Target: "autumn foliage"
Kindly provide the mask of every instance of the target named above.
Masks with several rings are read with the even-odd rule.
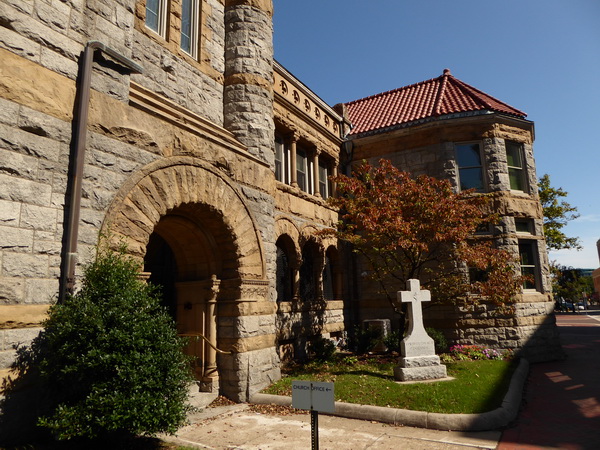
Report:
[[[462,305],[473,305],[484,299],[500,306],[509,305],[522,285],[514,260],[506,251],[495,248],[489,235],[482,238],[475,234],[479,226],[496,222],[498,218],[485,212],[488,198],[468,192],[455,193],[449,182],[424,175],[414,178],[394,167],[390,161],[382,159],[376,168],[365,162],[354,170],[352,177],[340,175],[332,179],[337,183],[338,196],[331,199],[332,204],[340,208],[341,218],[334,233],[339,238],[351,243],[354,250],[365,258],[367,266],[366,276],[378,282],[381,289],[393,303],[397,290],[404,288],[406,280],[413,278],[420,280],[422,285],[431,290],[434,302]]]

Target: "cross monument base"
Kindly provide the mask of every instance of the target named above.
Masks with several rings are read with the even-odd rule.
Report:
[[[426,290],[421,290],[418,280],[412,279],[407,281],[407,291],[398,292],[397,297],[399,302],[409,302],[408,320],[409,324],[408,335],[401,341],[401,356],[399,365],[394,368],[394,376],[397,381],[423,381],[439,379],[447,377],[446,367],[440,363],[439,356],[435,355],[434,341],[426,332],[423,325],[421,302],[430,300],[430,292]]]

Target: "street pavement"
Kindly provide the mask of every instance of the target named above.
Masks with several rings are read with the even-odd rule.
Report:
[[[565,360],[531,365],[529,380],[525,390],[524,405],[516,421],[504,431],[474,432],[457,432],[388,425],[375,422],[323,415],[319,415],[319,444],[321,449],[474,449],[523,450],[543,449],[600,450],[600,311],[588,312],[557,314],[562,346],[567,356]],[[191,424],[179,430],[177,436],[164,439],[193,448],[218,449],[296,449],[311,448],[310,416],[306,414],[264,414],[246,404],[238,404],[204,409],[191,417]]]

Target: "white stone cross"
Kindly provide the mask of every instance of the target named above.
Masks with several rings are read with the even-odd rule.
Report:
[[[431,293],[427,290],[421,290],[419,280],[410,278],[406,283],[407,291],[398,291],[397,300],[402,303],[409,303],[408,317],[409,323],[407,336],[402,340],[400,345],[401,355],[399,365],[394,368],[395,379],[401,381],[419,381],[446,378],[446,367],[440,364],[439,356],[435,355],[435,344],[432,338],[426,334],[423,322],[422,307],[422,302],[431,300]]]
[[[397,294],[401,302],[405,303],[405,302],[409,303],[408,317],[409,319],[409,325],[408,336],[415,332],[421,331],[425,332],[423,323],[422,308],[421,302],[430,301],[431,299],[431,295],[429,290],[421,290],[419,280],[415,279],[409,279],[407,282],[407,287],[408,291],[399,291]]]
[[[397,291],[397,299],[403,303],[409,303],[408,316],[409,326],[407,334],[401,343],[401,352],[404,357],[435,355],[433,339],[426,334],[423,322],[422,307],[421,303],[427,301],[431,301],[431,295],[429,290],[421,290],[419,280],[410,278],[407,282],[407,287],[408,291]]]

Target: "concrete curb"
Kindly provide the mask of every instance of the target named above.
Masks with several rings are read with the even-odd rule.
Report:
[[[500,407],[492,411],[479,414],[452,414],[430,413],[426,412],[340,402],[335,402],[335,411],[334,415],[342,417],[367,420],[406,426],[439,430],[470,431],[483,431],[494,430],[506,426],[517,417],[519,410],[525,381],[529,372],[529,364],[527,360],[521,359],[519,364],[513,375],[507,392]],[[291,397],[257,393],[250,398],[250,403],[261,404],[273,404],[283,406],[291,406]]]

